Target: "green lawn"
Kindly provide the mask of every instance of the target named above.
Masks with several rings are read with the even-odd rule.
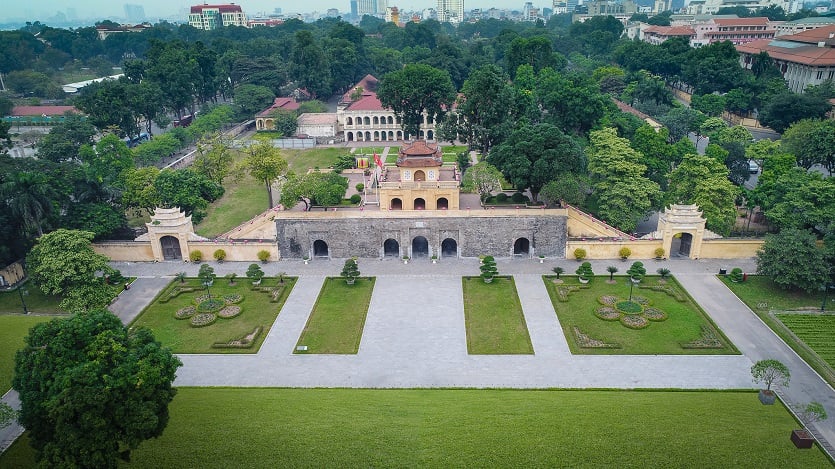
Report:
[[[468,353],[473,354],[533,354],[532,346],[513,277],[497,277],[488,285],[479,277],[462,277]]]
[[[265,290],[275,288],[275,300],[271,291],[253,291],[249,280],[245,278],[238,278],[235,286],[230,286],[227,278],[217,278],[210,290],[213,298],[221,298],[225,295],[239,294],[244,298],[238,305],[243,309],[238,316],[230,319],[218,318],[215,323],[205,327],[192,327],[189,319],[176,319],[173,314],[181,308],[195,305],[195,298],[206,293],[198,278],[187,278],[184,284],[174,281],[160,293],[157,297],[133,322],[132,326],[145,326],[152,330],[156,339],[176,353],[257,353],[295,283],[296,278],[284,277],[285,286],[280,286],[278,278],[265,277],[259,287]],[[212,344],[220,342],[224,343],[244,337],[253,332],[260,325],[262,329],[250,348],[213,348]],[[170,294],[174,289],[179,287],[196,288],[194,292],[184,292],[172,298]],[[162,302],[166,298],[171,298],[166,302]]]
[[[339,354],[357,354],[375,281],[374,277],[358,277],[354,285],[347,285],[345,279],[340,277],[328,277],[325,281],[310,316],[297,344],[301,346],[307,346],[307,351],[302,353]]]
[[[222,234],[253,218],[268,209],[268,197],[265,185],[246,174],[239,182],[230,177],[224,184],[225,191],[222,197],[209,205],[206,217],[195,228],[196,234],[209,238],[213,238]],[[273,201],[278,204],[278,199]],[[279,197],[275,193],[273,197]]]
[[[746,281],[739,283],[732,283],[728,277],[720,276],[727,286],[744,302],[753,310],[761,310],[765,311],[772,310],[781,311],[807,309],[819,311],[823,300],[823,293],[817,291],[811,294],[800,291],[787,291],[774,284],[767,276],[749,275]],[[827,311],[835,311],[835,302],[828,300]],[[831,292],[828,298],[835,299],[835,295]]]
[[[665,292],[636,287],[633,290],[633,298],[642,297],[651,301],[649,306],[661,311],[668,317],[662,321],[649,320],[647,328],[633,329],[622,324],[620,320],[605,320],[598,317],[596,311],[605,306],[599,300],[607,296],[618,298],[617,303],[628,300],[630,292],[629,282],[625,276],[616,276],[614,285],[607,283],[608,275],[598,273],[587,288],[581,288],[575,276],[563,276],[564,284],[554,284],[554,276],[543,276],[545,283],[572,353],[579,354],[737,354],[737,350],[679,284],[672,278],[660,286],[658,276],[647,276],[640,285],[669,288],[672,295]],[[560,301],[560,289],[565,293],[570,287],[576,290],[562,295],[569,301]],[[648,312],[640,314],[648,319]]]
[[[465,145],[461,146],[451,145],[442,145],[442,152],[446,154],[447,153],[451,153],[456,155],[459,153],[468,151],[468,147]]]
[[[0,314],[0,397],[11,387],[14,365],[14,356],[17,350],[23,346],[25,338],[28,334],[29,329],[36,324],[47,321],[59,316],[35,315]]]
[[[66,312],[58,306],[62,299],[60,296],[45,295],[32,281],[27,281],[22,287],[25,294],[24,298],[28,311],[32,313],[63,313]],[[20,294],[17,290],[0,293],[0,313],[23,313],[23,309],[20,298]]]
[[[339,389],[181,388],[170,408],[170,421],[161,438],[146,441],[131,454],[131,463],[122,467],[146,468],[175,467],[205,468],[250,467],[505,467],[715,468],[832,468],[821,449],[797,450],[789,440],[790,431],[799,427],[781,404],[761,406],[754,392],[575,391],[537,390],[367,390]],[[33,454],[22,439],[0,458],[0,468],[33,467]]]
[[[761,276],[749,276],[745,282],[735,283],[725,276],[719,276],[720,280],[762,320],[831,385],[835,387],[835,370],[832,362],[817,353],[817,349],[811,344],[804,344],[803,337],[799,337],[780,321],[772,311],[783,311],[797,309],[807,309],[811,311],[820,311],[822,296],[818,293],[809,295],[801,292],[788,292],[774,285],[768,278]],[[827,327],[822,319],[815,327]],[[835,339],[835,331],[830,331],[826,335]]]
[[[349,153],[349,150],[345,148],[316,148],[305,150],[281,150],[281,155],[288,161],[289,169],[297,174],[304,174],[309,170],[317,167],[323,169],[329,167],[338,161],[338,157]]]

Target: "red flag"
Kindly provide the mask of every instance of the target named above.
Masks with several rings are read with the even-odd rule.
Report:
[[[378,154],[375,153],[374,156],[374,160],[376,165],[381,168],[383,167],[383,164]]]

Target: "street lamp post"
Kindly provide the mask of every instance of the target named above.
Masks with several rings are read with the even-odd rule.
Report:
[[[29,312],[27,308],[27,306],[24,299],[24,295],[28,295],[28,291],[24,291],[23,285],[18,288],[18,291],[23,308],[24,314],[29,314]]]
[[[822,314],[825,311],[828,297],[828,293],[829,289],[833,287],[835,285],[825,284],[824,283],[823,290],[823,300],[821,306],[821,310]]]
[[[640,279],[636,279],[630,276],[629,278],[630,280],[630,289],[629,300],[631,303],[632,299],[632,294],[634,285],[640,282]]]

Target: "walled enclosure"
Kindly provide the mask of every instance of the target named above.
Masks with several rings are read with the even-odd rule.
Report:
[[[428,242],[427,256],[441,256],[441,246],[445,239],[454,239],[457,249],[457,257],[475,257],[483,255],[505,258],[513,256],[515,242],[523,238],[529,242],[528,253],[516,254],[525,258],[541,255],[552,257],[565,257],[566,217],[564,210],[544,210],[533,212],[507,210],[492,210],[471,212],[362,212],[286,213],[276,218],[278,248],[282,258],[297,259],[307,256],[315,258],[313,246],[318,239],[327,244],[327,257],[344,258],[355,256],[366,258],[380,258],[384,256],[384,243],[391,238],[397,242],[397,255],[413,257],[412,244],[416,237],[423,236]]]

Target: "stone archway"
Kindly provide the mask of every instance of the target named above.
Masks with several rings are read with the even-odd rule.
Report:
[[[451,238],[447,238],[442,241],[441,246],[441,257],[458,257],[458,249],[456,240]]]
[[[513,254],[520,256],[528,256],[530,253],[530,241],[526,238],[522,237],[515,240],[513,247]]]
[[[448,210],[449,206],[449,203],[447,198],[443,197],[439,198],[436,203],[436,206],[438,210]]]
[[[313,257],[329,257],[329,250],[328,246],[326,242],[322,240],[315,240],[313,244]]]
[[[399,242],[394,239],[389,238],[384,241],[383,245],[384,257],[395,257],[400,258]]]
[[[417,210],[425,210],[426,208],[426,203],[424,199],[422,198],[416,198],[414,201],[414,209]]]
[[[427,238],[420,236],[416,236],[412,241],[412,253],[411,257],[416,258],[424,258],[429,256],[429,247]]]
[[[182,254],[179,239],[173,236],[167,236],[160,237],[160,243],[164,260],[182,260]]]
[[[403,203],[401,199],[399,198],[392,198],[390,204],[390,210],[403,210]]]
[[[416,182],[421,182],[426,180],[426,175],[424,171],[422,170],[416,170],[413,176],[413,180]]]
[[[349,141],[349,142],[354,140],[353,136],[353,132],[347,132],[347,141]]]
[[[675,234],[671,242],[670,253],[670,257],[690,257],[694,236],[690,233],[682,232]]]

